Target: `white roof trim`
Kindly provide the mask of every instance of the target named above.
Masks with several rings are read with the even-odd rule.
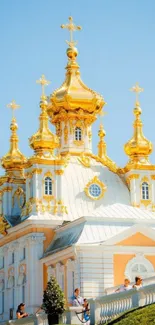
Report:
[[[128,238],[137,233],[141,233],[147,237],[155,241],[155,230],[151,229],[153,228],[148,227],[145,225],[136,225],[138,224],[134,225],[129,229],[126,230],[110,239],[105,242],[104,241],[104,245],[114,245]]]

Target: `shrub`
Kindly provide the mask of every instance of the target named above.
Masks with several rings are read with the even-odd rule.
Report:
[[[45,312],[46,314],[51,315],[59,315],[63,314],[64,310],[65,310],[64,305],[65,307],[65,301],[64,294],[56,280],[55,277],[52,276],[47,284],[47,287],[43,295],[43,301],[42,308]]]

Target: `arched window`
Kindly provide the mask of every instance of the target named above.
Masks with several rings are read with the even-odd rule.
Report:
[[[153,265],[150,263],[151,262],[144,257],[142,256],[138,256],[136,257],[135,257],[128,262],[126,266],[125,273],[124,275],[132,281],[134,281],[136,276],[140,276],[144,279],[145,278],[151,277],[155,275],[155,271]]]
[[[75,140],[77,141],[81,141],[82,139],[82,131],[80,127],[76,127],[75,130]]]
[[[142,185],[142,200],[149,200],[149,186],[147,182],[143,182]]]
[[[52,179],[50,177],[46,177],[45,180],[45,195],[52,195]]]

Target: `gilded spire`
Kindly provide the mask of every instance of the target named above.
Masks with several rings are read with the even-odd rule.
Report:
[[[39,84],[40,84],[42,88],[42,91],[40,104],[41,112],[39,117],[40,123],[38,131],[31,137],[29,141],[30,145],[31,148],[34,149],[36,157],[37,156],[46,158],[45,155],[48,155],[48,158],[52,158],[50,157],[53,156],[53,150],[59,146],[59,140],[56,135],[53,134],[50,130],[48,126],[48,122],[47,107],[48,103],[47,102],[47,98],[45,94],[45,86],[47,86],[50,82],[46,80],[44,75],[42,75],[40,79],[35,82]]]
[[[12,118],[10,126],[11,133],[10,142],[10,148],[8,153],[3,157],[1,161],[2,167],[6,169],[7,171],[22,170],[24,167],[26,162],[26,158],[20,151],[18,147],[18,144],[19,140],[17,134],[18,126],[16,120],[16,119],[14,116],[14,111],[21,106],[17,104],[16,103],[14,100],[9,104],[6,106],[12,109]]]
[[[149,156],[152,152],[152,143],[148,140],[147,140],[143,134],[143,124],[141,120],[141,115],[142,111],[140,107],[138,96],[139,93],[143,91],[143,87],[141,89],[137,83],[131,90],[135,92],[136,92],[136,101],[134,110],[135,120],[133,124],[134,132],[133,137],[125,144],[124,148],[125,152],[129,157],[130,159],[127,165],[129,168],[133,168],[137,166],[138,165],[146,165],[150,164],[149,160]]]
[[[69,23],[65,25],[60,26],[69,30],[70,34],[70,40],[66,42],[69,46],[66,51],[68,58],[68,62],[66,68],[66,73],[65,80],[60,88],[56,89],[53,93],[50,98],[50,102],[48,108],[48,113],[52,123],[56,125],[67,120],[76,120],[80,113],[81,115],[80,120],[84,122],[85,124],[90,125],[96,120],[96,116],[101,110],[105,103],[103,97],[99,94],[89,88],[85,85],[81,79],[80,75],[79,66],[76,60],[78,53],[76,46],[75,48],[76,43],[73,39],[73,31],[81,30],[81,26],[76,26],[73,22],[73,18],[69,16]]]

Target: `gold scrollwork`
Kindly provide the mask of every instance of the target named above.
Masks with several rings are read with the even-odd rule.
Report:
[[[64,171],[65,170],[59,169],[61,170],[55,170],[55,174],[60,176],[63,175]]]
[[[82,156],[78,157],[78,161],[84,166],[88,168],[90,167],[90,158],[89,157],[84,155],[85,154],[81,154],[81,155]]]
[[[65,145],[68,141],[68,128],[67,123],[65,123],[64,132],[64,139]]]
[[[73,143],[77,146],[81,146],[85,143],[84,142],[83,140],[74,140],[74,142]]]
[[[24,190],[20,187],[18,187],[14,193],[12,199],[12,206],[13,208],[15,203],[15,199],[17,196],[18,204],[19,208],[22,209],[24,207],[26,199],[26,196]],[[22,204],[20,201],[22,198]]]
[[[151,204],[151,200],[143,200],[143,199],[140,201],[142,205],[143,204],[146,208],[147,207]]]
[[[5,220],[3,214],[1,214],[0,217],[0,234],[5,235],[3,236],[7,235],[7,229],[11,228],[10,227],[10,226],[6,219]]]
[[[102,198],[103,197],[106,190],[107,189],[104,183],[99,180],[97,176],[96,176],[91,180],[90,180],[84,189],[85,192],[88,197],[94,200],[98,200]],[[91,185],[94,185],[92,184],[97,185],[99,186],[101,191],[99,195],[100,196],[95,197],[91,195],[89,189]]]

